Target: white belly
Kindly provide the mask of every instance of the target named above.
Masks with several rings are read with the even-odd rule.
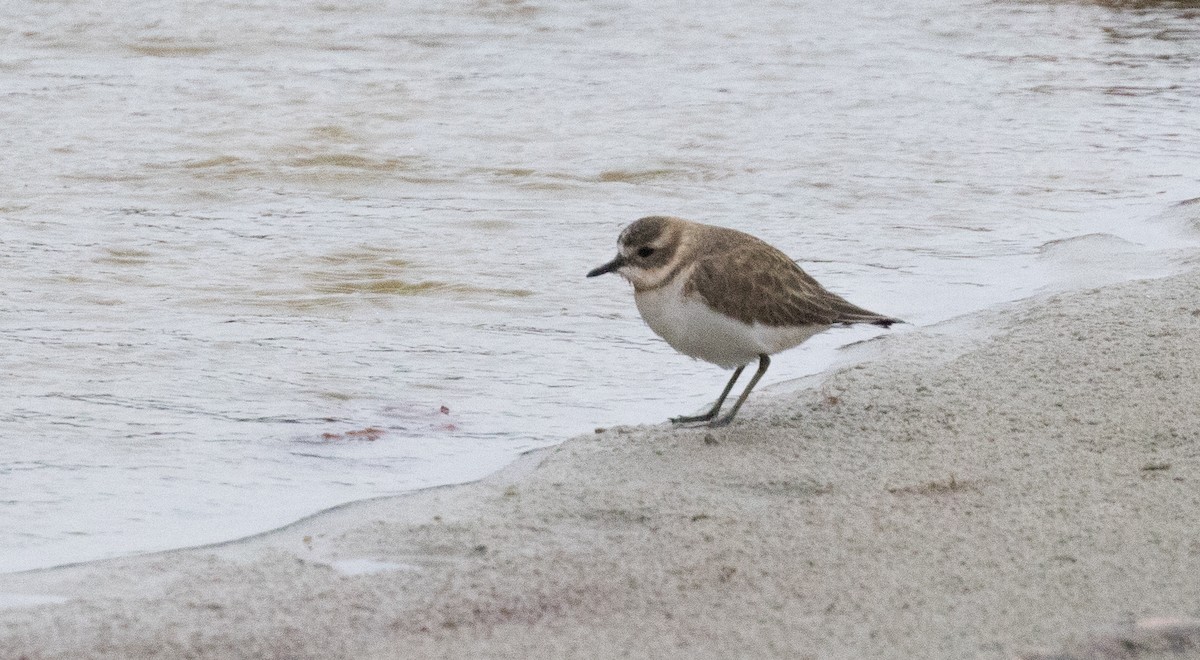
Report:
[[[755,361],[762,354],[770,355],[797,345],[828,326],[777,327],[745,323],[715,312],[698,297],[683,297],[682,284],[686,277],[675,277],[675,283],[647,292],[634,294],[639,312],[651,329],[680,353],[728,368],[734,368]]]

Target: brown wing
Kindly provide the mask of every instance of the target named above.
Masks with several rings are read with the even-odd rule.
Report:
[[[696,293],[717,311],[747,323],[759,323],[770,326],[817,325],[864,322],[887,326],[896,320],[865,310],[826,290],[785,254],[763,242],[755,240],[714,252],[699,261],[685,286],[685,294]]]

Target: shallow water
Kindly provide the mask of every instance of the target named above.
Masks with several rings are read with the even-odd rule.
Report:
[[[1200,190],[1200,11],[1187,3],[822,3],[554,4],[509,0],[456,3],[320,2],[61,2],[0,5],[0,178],[0,444],[0,571],[235,538],[346,501],[480,477],[525,451],[601,425],[650,422],[703,407],[728,374],[676,355],[641,325],[627,287],[616,278],[584,280],[584,272],[611,257],[619,227],[644,214],[667,213],[741,228],[780,246],[832,289],[862,305],[922,325],[1041,291],[1162,273],[1180,266],[1196,234],[1167,211]],[[818,372],[836,359],[835,347],[874,331],[833,331],[776,360],[767,382]]]

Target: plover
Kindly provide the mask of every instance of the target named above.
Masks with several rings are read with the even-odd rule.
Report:
[[[836,324],[867,323],[887,327],[899,320],[863,309],[826,290],[784,253],[754,236],[729,228],[702,224],[667,216],[642,217],[619,234],[617,257],[587,273],[588,278],[614,271],[633,284],[637,309],[648,326],[677,351],[735,371],[710,411],[701,415],[671,418],[674,423],[709,421],[712,426],[724,426],[732,420],[770,364],[769,356],[793,347]],[[747,364],[758,359],[758,369],[728,414],[718,418],[722,405]]]

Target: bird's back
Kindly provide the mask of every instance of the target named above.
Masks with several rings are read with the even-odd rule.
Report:
[[[733,229],[698,224],[694,242],[689,248],[696,262],[683,286],[684,295],[698,295],[714,310],[748,324],[759,324],[776,327],[797,326],[827,326],[837,324],[870,323],[887,327],[897,320],[864,309],[827,290],[784,253],[758,238]]]

